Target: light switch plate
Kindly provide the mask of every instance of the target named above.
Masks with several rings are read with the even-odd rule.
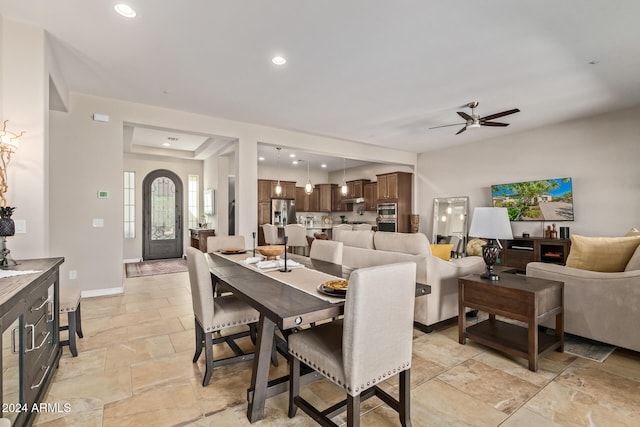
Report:
[[[98,218],[94,219],[93,220],[93,227],[97,227],[96,228],[100,227],[104,227],[104,219]]]
[[[18,234],[25,234],[26,232],[26,220],[24,220],[16,219],[15,221],[14,219],[15,229],[15,233]]]

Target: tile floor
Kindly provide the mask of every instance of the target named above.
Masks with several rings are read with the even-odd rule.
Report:
[[[79,356],[72,359],[66,347],[45,401],[51,403],[70,403],[69,413],[41,413],[34,424],[41,426],[249,426],[246,416],[246,389],[250,379],[251,361],[216,369],[209,387],[201,387],[203,363],[192,364],[194,345],[193,321],[187,272],[157,276],[126,279],[124,295],[83,299],[82,306],[84,339],[78,341]],[[602,364],[566,354],[553,353],[542,359],[537,374],[527,370],[525,360],[496,353],[470,341],[464,346],[457,343],[457,327],[452,324],[428,335],[415,330],[414,353],[411,377],[413,426],[637,426],[640,418],[640,354],[618,349]],[[287,419],[287,394],[282,394],[267,401],[265,418],[254,426],[316,426],[301,410],[294,419]],[[362,426],[398,426],[397,415],[374,397],[363,404]],[[313,403],[324,402],[327,406],[341,399],[337,388],[326,382],[317,382],[303,389],[303,395]],[[280,355],[280,367],[272,369],[274,378],[286,372],[287,362]],[[383,386],[394,394],[397,382],[394,378]],[[338,422],[344,424],[344,417],[338,417]],[[245,346],[251,348],[248,338]]]

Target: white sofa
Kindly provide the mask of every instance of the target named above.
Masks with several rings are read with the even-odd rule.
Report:
[[[434,324],[458,316],[458,278],[465,275],[479,273],[485,271],[485,265],[481,257],[473,256],[446,261],[431,254],[431,249],[427,237],[421,233],[404,233],[376,232],[370,231],[341,231],[335,239],[343,242],[343,265],[354,269],[398,262],[412,261],[417,264],[417,279],[418,283],[431,285],[431,295],[416,297],[414,315],[414,321],[419,328],[425,332],[430,332]],[[390,284],[389,288],[391,293],[394,284]]]

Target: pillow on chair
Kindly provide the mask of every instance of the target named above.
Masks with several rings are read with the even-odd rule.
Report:
[[[604,272],[623,272],[640,243],[640,236],[628,237],[588,237],[577,235],[571,235],[571,248],[567,259],[566,266],[585,270]]]
[[[454,244],[430,244],[432,255],[442,259],[449,262],[451,256],[451,252],[453,248]]]

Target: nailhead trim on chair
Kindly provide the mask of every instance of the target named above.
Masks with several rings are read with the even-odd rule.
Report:
[[[227,323],[215,325],[215,327],[207,328],[205,332],[212,332],[229,327],[234,326],[247,325],[245,324],[253,323],[257,322],[260,319],[256,317],[257,318],[243,319],[245,320],[236,321],[229,323]]]
[[[378,376],[377,380],[374,378],[368,382],[366,387],[362,384],[353,392],[358,393],[369,388],[377,383],[382,381],[388,376],[390,377],[405,370],[410,369],[411,363],[410,361],[404,363],[399,367]],[[314,363],[310,361],[296,352],[292,352],[289,348],[290,353],[314,369],[322,374],[336,384],[351,393],[351,388],[344,385],[333,375],[320,368]]]

